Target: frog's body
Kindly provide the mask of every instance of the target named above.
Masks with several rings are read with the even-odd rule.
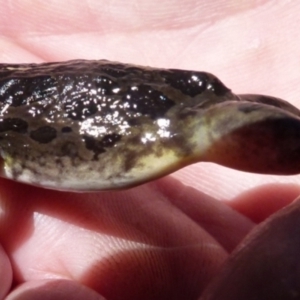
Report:
[[[266,173],[289,174],[300,172],[300,168],[289,157],[300,160],[300,112],[293,106],[282,100],[266,96],[250,95],[235,95],[213,75],[202,72],[160,69],[121,64],[103,60],[97,61],[76,60],[60,63],[10,65],[6,64],[0,65],[0,148],[3,161],[3,176],[24,182],[56,189],[89,190],[113,189],[133,186],[169,173],[188,164],[200,161],[212,161],[243,170]]]

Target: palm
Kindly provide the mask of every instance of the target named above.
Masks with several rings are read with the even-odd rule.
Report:
[[[44,290],[52,284],[61,284],[61,290],[72,299],[84,295],[91,298],[96,295],[84,286],[91,288],[108,299],[196,299],[212,278],[217,274],[228,255],[255,224],[247,218],[216,199],[230,199],[239,210],[257,220],[261,219],[290,201],[299,193],[300,189],[276,185],[276,194],[280,191],[284,200],[279,204],[272,202],[272,189],[258,188],[251,193],[241,193],[269,182],[297,182],[297,178],[262,177],[258,175],[244,174],[211,165],[199,164],[176,173],[176,177],[194,189],[178,183],[176,179],[166,178],[128,191],[85,194],[61,193],[1,180],[0,225],[0,240],[5,250],[0,255],[4,266],[0,272],[2,298],[11,284],[9,272],[12,265],[15,283],[22,284],[15,289],[11,296]],[[135,6],[122,7],[122,1],[116,2],[111,6],[106,1],[77,7],[68,0],[58,7],[47,4],[43,7],[29,7],[21,4],[14,10],[1,0],[1,62],[30,62],[55,61],[76,58],[103,58],[153,66],[197,69],[213,72],[235,91],[268,93],[292,99],[300,94],[300,85],[291,86],[295,77],[291,66],[289,71],[279,69],[276,63],[281,56],[280,65],[289,65],[290,55],[285,56],[290,41],[271,43],[268,31],[259,32],[256,21],[264,13],[257,9],[258,18],[247,8],[232,19],[226,17],[230,10],[221,13],[208,25],[212,18],[206,17],[215,10],[176,3],[166,1],[147,7],[140,6],[138,12],[134,10]],[[241,26],[246,32],[242,37],[254,41],[244,18],[249,18],[251,29],[266,46],[256,49],[240,38]],[[259,214],[251,208],[251,202],[263,196],[263,206]],[[61,279],[71,279],[73,283],[66,282]],[[232,44],[237,51],[233,54]]]

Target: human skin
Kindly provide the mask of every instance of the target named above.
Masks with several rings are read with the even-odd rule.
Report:
[[[132,299],[197,299],[221,271],[230,254],[249,232],[270,215],[291,202],[300,193],[299,176],[284,177],[247,174],[208,164],[199,163],[176,174],[127,191],[96,193],[67,193],[36,188],[0,178],[0,299],[45,299],[45,294],[50,299]],[[297,59],[300,47],[296,38],[297,30],[299,2],[291,1],[287,4],[269,1],[244,1],[237,4],[233,1],[202,1],[144,1],[98,1],[17,1],[11,2],[0,0],[0,24],[1,62],[18,63],[68,60],[77,58],[114,60],[152,66],[202,70],[213,73],[236,93],[263,93],[286,99],[297,106],[300,93]],[[249,242],[249,253],[242,260],[246,270],[254,264],[257,244]],[[241,270],[237,278],[247,280],[247,274]],[[273,232],[262,240],[268,245],[268,240]],[[288,233],[292,236],[291,227],[287,226]]]

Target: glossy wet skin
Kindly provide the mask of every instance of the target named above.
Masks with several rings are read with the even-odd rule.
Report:
[[[197,71],[170,70],[136,66],[104,61],[90,61],[79,60],[57,63],[12,65],[0,64],[0,98],[1,106],[0,141],[1,155],[4,161],[3,176],[27,183],[56,189],[75,190],[96,190],[126,188],[160,177],[189,164],[202,161],[211,161],[242,170],[272,174],[294,174],[300,172],[300,166],[294,163],[300,158],[300,128],[299,111],[285,101],[272,97],[256,95],[235,95],[221,81],[211,74]]]

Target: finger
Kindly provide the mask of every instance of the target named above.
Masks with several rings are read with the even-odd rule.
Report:
[[[268,219],[256,228],[241,245],[229,260],[222,271],[205,292],[200,300],[212,300],[216,299],[220,300],[251,299],[286,299],[299,299],[300,291],[300,264],[299,260],[300,244],[300,198],[293,203],[280,211]]]
[[[159,191],[168,197],[173,204],[212,236],[230,253],[247,234],[248,234],[255,224],[243,215],[230,207],[226,204],[213,198],[190,187],[179,184],[174,178],[168,177],[153,183]]]
[[[10,287],[12,283],[12,270],[10,262],[8,257],[1,245],[0,246],[0,299],[3,299],[6,294],[7,294]]]
[[[159,295],[156,299],[168,299],[168,295],[181,295],[183,299],[189,299],[200,294],[213,276],[217,273],[227,257],[227,253],[214,237],[199,226],[193,217],[172,203],[171,195],[164,194],[154,185],[145,185],[135,189],[111,193],[99,193],[81,194],[61,193],[22,185],[1,179],[1,198],[6,213],[0,223],[0,236],[10,253],[14,264],[18,268],[15,278],[18,283],[39,279],[46,279],[50,277],[70,278],[90,287],[109,298],[136,299],[143,299],[150,290]],[[192,195],[190,190],[185,190],[185,202],[201,200],[202,197],[200,193]],[[208,200],[206,206],[206,221],[214,213],[214,209],[208,210]],[[13,225],[14,231],[12,236],[10,229]],[[193,207],[202,210],[201,205]],[[225,210],[222,215],[225,219]]]
[[[66,280],[42,280],[40,281],[35,281],[27,282],[19,286],[11,293],[8,296],[5,300],[42,300],[46,299],[65,300],[104,300],[106,299],[94,291],[74,281]]]
[[[281,184],[277,182],[272,184],[263,184],[255,188],[250,189],[242,193],[233,199],[229,204],[229,205],[240,213],[246,216],[255,222],[258,223],[263,221],[270,216],[284,207],[291,203],[299,196],[300,192],[300,186],[294,183],[287,184]]]

